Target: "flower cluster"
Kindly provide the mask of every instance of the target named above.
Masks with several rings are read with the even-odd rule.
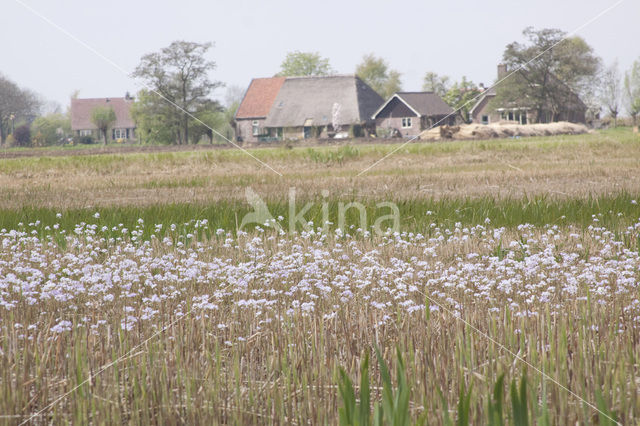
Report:
[[[6,323],[11,311],[15,322],[26,312],[38,312],[32,324],[25,324],[24,334],[47,327],[53,337],[82,328],[99,335],[115,317],[121,329],[129,332],[147,323],[156,328],[186,314],[216,322],[213,329],[223,331],[233,327],[234,317],[252,318],[252,329],[234,337],[240,341],[270,322],[312,316],[331,321],[347,305],[365,312],[373,328],[383,326],[399,315],[419,315],[427,310],[464,315],[465,306],[472,304],[490,314],[508,309],[514,316],[532,317],[547,312],[560,315],[568,305],[589,299],[591,303],[605,305],[617,300],[625,304],[625,311],[636,324],[640,310],[637,272],[640,266],[636,240],[640,222],[616,235],[596,223],[586,230],[553,226],[537,227],[524,224],[513,230],[491,227],[489,221],[471,228],[458,224],[450,228],[433,225],[423,233],[389,233],[383,237],[371,237],[360,230],[333,236],[314,231],[291,235],[268,231],[256,235],[218,230],[208,239],[195,239],[202,221],[181,225],[185,233],[175,236],[177,225],[168,226],[167,234],[160,235],[161,225],[155,227],[157,235],[143,240],[140,229],[127,230],[124,226],[105,228],[83,223],[64,236],[54,229],[43,234],[29,229],[38,223],[0,232],[0,318],[2,327],[16,327]]]

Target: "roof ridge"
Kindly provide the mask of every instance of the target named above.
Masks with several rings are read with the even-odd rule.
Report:
[[[355,78],[358,76],[355,74],[333,74],[331,75],[325,75],[303,76],[287,76],[284,78],[289,79],[312,79],[316,78],[319,79],[340,78]]]
[[[72,101],[92,101],[99,100],[97,101],[110,100],[128,100],[127,98],[123,96],[118,96],[120,97],[106,97],[86,98],[71,98]],[[133,98],[128,99],[133,101]]]
[[[435,94],[435,92],[433,91],[398,91],[400,92],[396,92],[396,94]]]

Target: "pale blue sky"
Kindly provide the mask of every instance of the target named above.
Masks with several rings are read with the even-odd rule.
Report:
[[[364,54],[371,52],[388,60],[391,66],[401,72],[404,90],[420,90],[424,73],[431,70],[458,79],[464,75],[475,82],[491,83],[506,43],[521,39],[521,31],[526,26],[559,28],[571,32],[617,0],[542,0],[521,2],[512,0],[405,1],[371,0],[367,1],[245,0],[182,0],[174,2],[162,2],[155,0],[20,0],[96,49],[128,71],[132,71],[143,54],[160,49],[176,39],[216,43],[209,56],[219,64],[211,76],[229,85],[247,86],[251,78],[270,76],[277,72],[286,53],[293,50],[316,51],[329,58],[334,69],[341,73],[352,73]],[[71,92],[79,89],[81,97],[123,96],[126,90],[135,93],[139,88],[132,79],[32,13],[15,0],[4,0],[0,13],[0,71],[18,83],[66,106]],[[623,71],[640,55],[640,1],[626,0],[621,5],[579,32],[608,64],[617,58]],[[224,98],[224,88],[216,91],[216,98]]]

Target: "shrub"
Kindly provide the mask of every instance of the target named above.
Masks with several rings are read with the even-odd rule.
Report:
[[[15,145],[17,146],[26,147],[31,145],[31,134],[30,127],[26,124],[20,126],[15,129],[14,133]]]
[[[78,143],[83,144],[92,144],[96,143],[95,139],[91,136],[80,136],[77,140]]]

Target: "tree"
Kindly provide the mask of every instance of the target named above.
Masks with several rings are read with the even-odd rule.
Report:
[[[230,127],[225,115],[225,110],[218,102],[210,101],[210,103],[198,113],[197,117],[199,122],[194,123],[193,130],[197,141],[205,135],[208,139],[210,144],[213,144],[214,138],[216,137],[220,138],[219,134],[230,140],[233,138],[233,133],[229,134],[229,131],[233,131]]]
[[[601,101],[614,121],[614,127],[617,127],[617,118],[620,112],[620,107],[622,91],[622,80],[619,72],[617,60],[612,65],[605,70],[602,76],[601,93]]]
[[[164,117],[171,116],[171,123],[179,123],[178,143],[189,143],[189,129],[193,116],[197,115],[206,103],[211,92],[223,84],[209,79],[208,74],[216,68],[216,62],[204,58],[208,51],[212,47],[212,43],[200,43],[181,41],[174,41],[171,45],[157,52],[144,55],[140,63],[132,75],[144,81],[147,86],[148,96],[145,103],[152,107],[150,111],[138,111],[138,114],[152,113],[156,110],[161,110]],[[159,101],[171,105],[171,109],[158,108]]]
[[[497,87],[497,95],[493,102],[502,104],[517,103],[521,106],[527,106],[535,110],[538,121],[553,121],[574,94],[588,96],[595,86],[594,82],[601,65],[600,59],[594,55],[593,50],[583,39],[577,36],[566,38],[566,33],[557,29],[544,29],[536,31],[531,27],[527,27],[522,33],[528,40],[528,44],[514,42],[506,46],[503,56],[504,65],[515,72]]]
[[[107,143],[107,133],[110,127],[114,124],[116,120],[116,116],[115,112],[112,107],[100,106],[93,109],[91,113],[91,121],[98,129],[103,135],[104,145],[108,144]]]
[[[455,82],[443,97],[444,101],[455,110],[459,110],[459,112],[465,122],[470,122],[470,115],[469,113],[474,104],[473,100],[482,92],[472,81],[468,80],[463,76],[461,82]]]
[[[131,114],[137,128],[136,132],[138,136],[140,143],[149,144],[172,144],[179,140],[182,129],[181,126],[181,115],[176,113],[173,106],[161,98],[157,93],[142,88],[136,95],[136,98],[131,107]]]
[[[450,88],[449,77],[447,76],[441,76],[436,73],[432,72],[427,72],[424,77],[423,90],[433,92],[437,94],[441,97],[444,97]]]
[[[386,99],[395,93],[402,90],[400,77],[401,75],[398,71],[390,70],[387,62],[382,58],[377,58],[372,54],[366,54],[363,58],[361,62],[356,69],[356,74],[382,97]]]
[[[32,124],[33,141],[36,146],[54,145],[62,140],[71,133],[71,125],[69,115],[57,113],[39,117],[34,120]]]
[[[281,71],[276,75],[281,76],[323,76],[333,74],[335,74],[331,67],[327,58],[322,58],[318,52],[306,52],[294,51],[287,54],[281,65]]]
[[[22,147],[26,147],[31,145],[31,133],[29,125],[23,124],[15,129],[13,134],[16,145]]]
[[[22,89],[16,84],[10,80],[0,75],[0,143],[4,144],[8,134],[14,129],[16,124],[24,122],[29,123],[37,116],[41,103],[37,96],[32,92],[28,90]]]
[[[243,99],[245,94],[246,88],[236,85],[232,85],[227,88],[224,99],[224,106],[228,108],[232,107],[234,105],[239,105]]]
[[[634,127],[637,123],[637,118],[640,113],[640,59],[633,62],[633,64],[630,70],[625,75],[624,86],[626,102],[627,102],[627,109],[633,120]]]

